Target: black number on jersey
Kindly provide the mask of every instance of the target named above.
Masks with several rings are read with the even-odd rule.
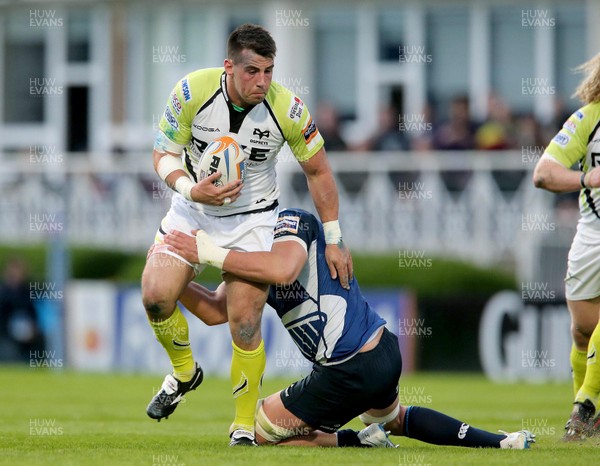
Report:
[[[594,167],[599,166],[599,164],[597,163],[600,159],[600,153],[596,153],[592,152],[591,155],[591,166]]]

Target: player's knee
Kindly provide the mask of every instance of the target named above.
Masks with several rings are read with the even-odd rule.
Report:
[[[387,414],[380,416],[376,416],[372,415],[367,412],[364,413],[359,416],[360,420],[367,426],[374,423],[379,424],[383,424],[386,430],[390,430],[394,435],[401,435],[402,428],[401,417],[400,413],[402,408],[398,403],[395,408]]]
[[[587,350],[588,345],[593,329],[590,331],[581,326],[579,326],[572,322],[571,328],[571,332],[574,344],[580,350]]]
[[[173,300],[166,298],[155,292],[143,292],[142,299],[143,305],[149,317],[158,317],[165,318],[169,316],[174,309],[176,304]]]

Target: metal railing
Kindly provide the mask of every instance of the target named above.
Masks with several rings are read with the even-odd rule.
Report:
[[[534,188],[530,179],[534,161],[524,159],[519,151],[502,152],[358,153],[329,153],[329,159],[336,178],[340,195],[340,218],[345,240],[353,251],[369,252],[410,251],[417,256],[441,256],[461,258],[483,265],[503,264],[516,268],[523,279],[533,276],[539,267],[542,246],[563,247],[571,240],[571,230],[557,223],[552,195]],[[0,200],[0,241],[4,243],[40,243],[55,235],[62,235],[71,244],[105,247],[123,250],[145,250],[152,241],[160,221],[168,209],[171,192],[153,171],[149,152],[131,155],[101,157],[70,153],[59,159],[3,157],[0,184],[3,194]],[[284,150],[279,154],[278,172],[282,206],[293,206],[315,211],[300,165]]]

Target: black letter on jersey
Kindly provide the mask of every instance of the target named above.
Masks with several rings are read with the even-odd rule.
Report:
[[[267,158],[265,154],[269,152],[269,148],[260,148],[252,147],[251,150],[250,157],[249,155],[249,160],[257,162],[261,162],[266,160]]]
[[[208,143],[192,136],[192,140],[194,147],[199,153],[199,155],[202,155],[208,145]]]

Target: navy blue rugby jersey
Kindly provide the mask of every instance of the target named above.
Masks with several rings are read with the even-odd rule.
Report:
[[[326,245],[322,225],[313,214],[300,209],[285,209],[280,212],[274,235],[274,242],[287,241],[296,241],[306,249],[308,254],[307,260],[297,279],[290,285],[271,285],[267,303],[274,308],[295,343],[306,358],[317,364],[328,365],[340,363],[353,357],[376,331],[386,323],[367,303],[361,292],[357,281],[353,279],[349,290],[344,289],[338,280],[332,280],[325,257],[325,249]]]

